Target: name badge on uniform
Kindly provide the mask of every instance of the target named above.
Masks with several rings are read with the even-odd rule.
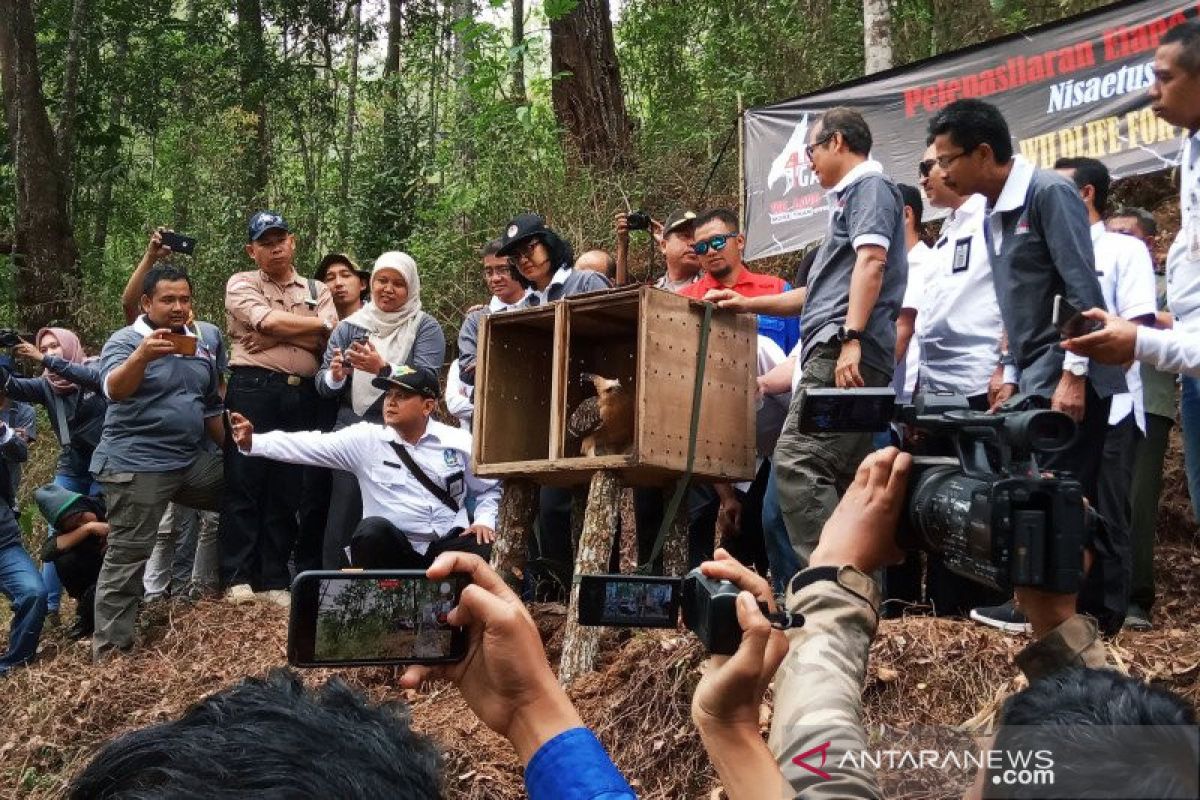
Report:
[[[464,493],[464,474],[461,472],[457,472],[447,478],[446,483],[446,489],[447,493],[454,497],[457,497]]]
[[[460,466],[460,461],[458,453],[453,450],[443,450],[443,456],[444,462],[447,467],[454,468]]]
[[[1187,256],[1189,261],[1200,262],[1200,210],[1195,210],[1191,215],[1186,225]]]
[[[952,274],[956,274],[967,270],[969,266],[971,242],[971,237],[966,237],[955,241],[952,265]]]

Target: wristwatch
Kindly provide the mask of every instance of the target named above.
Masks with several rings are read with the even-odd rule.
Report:
[[[1088,374],[1088,364],[1085,362],[1076,362],[1068,365],[1064,365],[1064,369],[1076,377],[1086,377]]]
[[[335,326],[328,320],[323,320],[322,323],[326,333],[331,333],[334,329]]]
[[[838,341],[843,342],[854,340],[861,340],[863,333],[862,331],[846,327],[844,324],[838,327],[837,336]]]

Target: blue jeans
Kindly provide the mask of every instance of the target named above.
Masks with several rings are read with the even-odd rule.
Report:
[[[0,591],[9,599],[13,616],[9,634],[8,651],[0,656],[0,674],[30,661],[35,655],[46,612],[46,591],[35,564],[18,540],[0,548]],[[0,515],[11,512],[4,503],[0,500]]]
[[[773,587],[776,593],[783,593],[791,579],[800,569],[800,563],[795,551],[791,544],[778,499],[775,471],[772,465],[762,501],[762,526]]]
[[[41,575],[47,592],[47,609],[50,613],[59,611],[62,587],[56,571],[53,562],[47,562],[42,565]],[[99,484],[89,475],[85,478],[63,474],[55,474],[54,484],[80,494],[94,497],[100,495],[101,491]],[[57,532],[51,525],[48,532],[50,539],[57,535]]]
[[[1181,407],[1180,412],[1188,489],[1193,511],[1193,519],[1200,523],[1200,379],[1186,376],[1181,376]]]

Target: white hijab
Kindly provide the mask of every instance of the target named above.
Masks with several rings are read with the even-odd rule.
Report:
[[[372,301],[344,320],[367,331],[371,343],[389,365],[402,365],[409,359],[421,318],[420,282],[415,261],[408,254],[398,251],[390,251],[382,254],[375,260],[371,276],[383,269],[390,269],[400,273],[407,285],[408,295],[405,304],[397,311],[385,312],[378,309]],[[374,376],[355,370],[351,379],[351,401],[354,412],[361,418],[384,392],[372,386]]]

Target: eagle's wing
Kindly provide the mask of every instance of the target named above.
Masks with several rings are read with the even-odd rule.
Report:
[[[583,438],[597,431],[602,425],[599,402],[598,398],[593,396],[586,399],[580,403],[572,413],[568,421],[567,428],[569,433],[577,438]]]

